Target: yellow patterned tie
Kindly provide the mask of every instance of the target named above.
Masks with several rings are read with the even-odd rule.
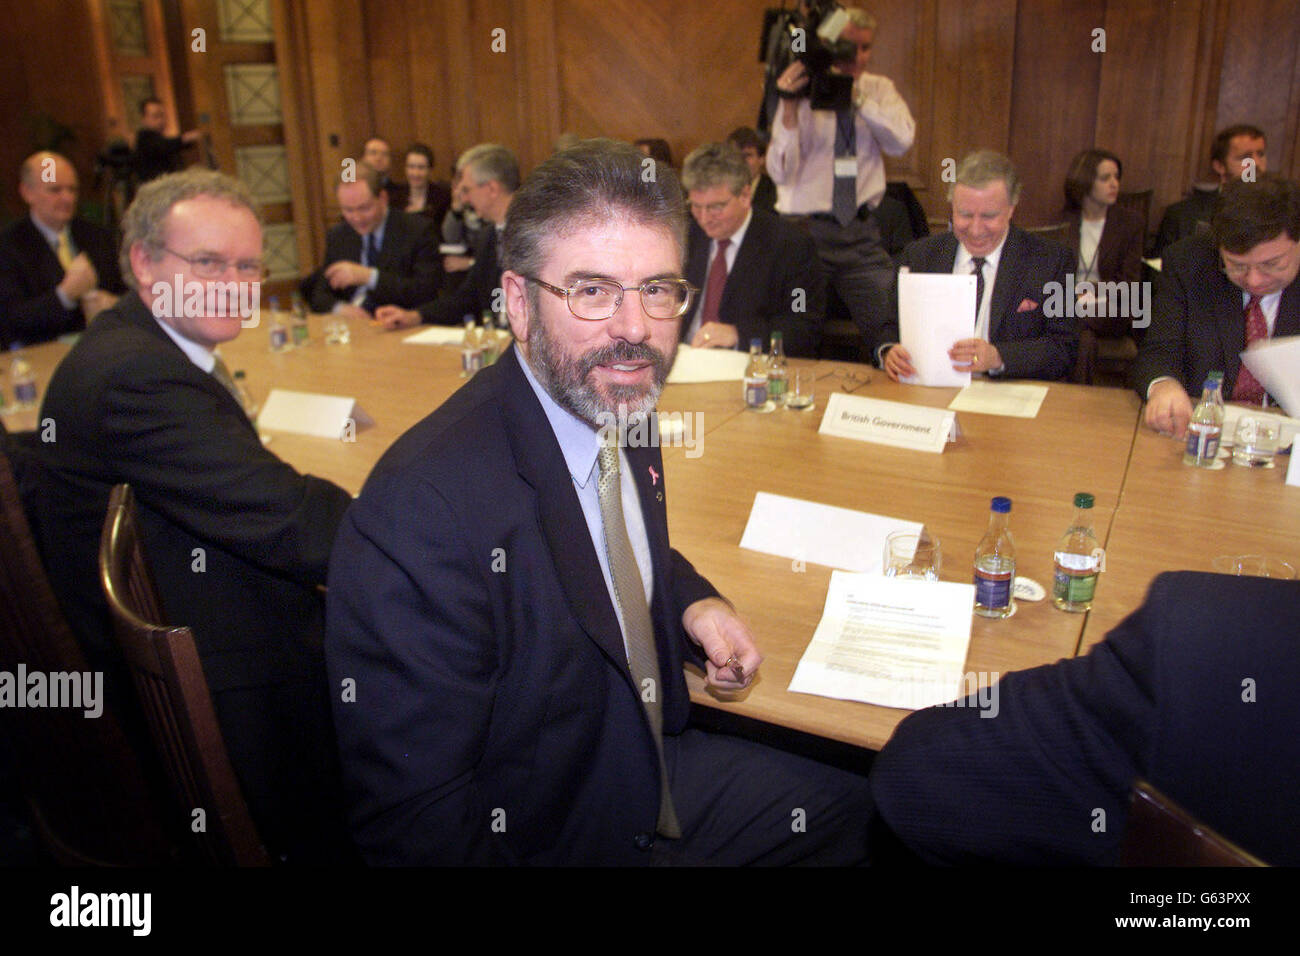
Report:
[[[659,759],[661,778],[661,798],[657,829],[662,836],[679,839],[681,833],[670,791],[667,772],[663,757],[662,734],[663,717],[659,665],[653,626],[645,596],[644,585],[627,532],[623,513],[618,448],[615,444],[601,447],[598,458],[600,471],[597,487],[609,567],[625,628],[630,672],[649,718]]]
[[[74,258],[72,251],[67,229],[66,228],[59,233],[56,249],[56,255],[60,263],[65,271],[70,268]]]

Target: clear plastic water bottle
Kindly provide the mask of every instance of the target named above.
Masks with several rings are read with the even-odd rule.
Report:
[[[1071,525],[1063,537],[1054,556],[1053,603],[1059,609],[1070,612],[1085,612],[1091,608],[1101,561],[1100,550],[1092,524],[1093,494],[1077,493],[1074,498],[1075,514]]]
[[[33,409],[38,405],[38,386],[35,375],[23,352],[15,348],[11,369],[11,374],[16,408],[20,410]]]
[[[1183,463],[1190,466],[1208,468],[1214,465],[1219,447],[1225,413],[1222,392],[1223,372],[1212,371],[1203,384],[1202,397],[1194,409],[1188,428]]]
[[[295,291],[292,296],[292,341],[295,348],[307,345],[310,340],[310,332],[307,307],[300,293]]]
[[[1015,611],[1013,593],[1016,565],[1015,544],[1008,526],[1012,503],[1010,497],[992,497],[988,529],[976,548],[974,559],[974,583],[976,588],[974,614],[991,618],[1007,618]]]
[[[762,342],[760,338],[752,338],[750,346],[750,359],[743,378],[744,399],[748,409],[760,411],[768,411],[773,407],[769,401],[767,364],[762,352]]]
[[[472,376],[483,367],[483,350],[475,324],[473,315],[465,315],[464,320],[464,335],[461,348],[462,366],[461,378],[467,378]]]
[[[770,352],[767,371],[768,379],[768,397],[774,404],[779,406],[784,404],[787,391],[789,371],[783,349],[783,334],[780,330],[771,332]]]
[[[272,296],[269,300],[270,317],[269,330],[269,346],[271,351],[276,352],[283,351],[289,347],[289,333],[284,320],[284,316],[279,307],[278,297]]]

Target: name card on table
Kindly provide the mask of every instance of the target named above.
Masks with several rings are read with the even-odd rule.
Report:
[[[880,573],[882,569],[883,547],[888,534],[898,531],[920,535],[924,527],[921,523],[837,507],[759,491],[756,495],[739,547],[764,553],[851,571]]]
[[[837,391],[830,396],[819,430],[823,434],[941,454],[955,427],[954,411],[848,395]]]
[[[1294,486],[1300,487],[1300,465],[1297,465],[1297,461],[1300,460],[1300,449],[1293,448],[1286,478],[1286,484]]]
[[[264,404],[257,421],[258,428],[339,440],[356,431],[374,424],[373,419],[350,397],[309,393],[273,388]]]
[[[749,361],[749,354],[732,349],[694,348],[686,345],[679,345],[676,358],[667,380],[667,384],[687,384],[742,380]]]
[[[465,335],[463,326],[459,327],[430,326],[422,330],[407,336],[402,340],[404,344],[423,345],[449,345],[458,346],[462,344]]]

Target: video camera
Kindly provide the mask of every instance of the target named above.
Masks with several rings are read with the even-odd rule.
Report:
[[[765,13],[760,38],[759,60],[766,63],[763,107],[759,119],[759,130],[766,132],[775,116],[778,98],[810,98],[812,110],[840,110],[851,106],[853,77],[831,72],[832,65],[852,62],[857,54],[855,44],[841,38],[844,29],[849,23],[847,12],[834,0],[802,0],[793,8],[768,9]],[[804,64],[810,77],[809,86],[795,95],[777,91],[776,80],[796,59]]]

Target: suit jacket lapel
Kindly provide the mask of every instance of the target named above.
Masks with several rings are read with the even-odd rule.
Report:
[[[52,285],[57,285],[63,278],[64,270],[54,250],[31,221],[30,216],[22,219],[24,231],[24,240],[29,246],[34,259],[33,264],[39,273],[39,287],[44,291]]]
[[[1011,225],[1000,256],[996,275],[991,294],[988,337],[990,341],[994,341],[1003,318],[1011,313],[1013,307],[1011,300],[1021,285],[1022,270],[1025,265],[1021,248],[1022,242],[1019,230]]]
[[[503,418],[519,474],[535,491],[539,520],[557,576],[571,611],[587,635],[609,656],[622,674],[627,672],[625,649],[619,624],[576,492],[569,477],[568,468],[545,413],[518,363],[522,360],[512,346],[498,362]]]
[[[1300,276],[1284,289],[1275,322],[1273,337],[1300,334]]]
[[[702,308],[703,300],[707,292],[708,253],[710,241],[706,234],[692,221],[689,234],[688,260],[686,264],[686,279],[700,289],[698,302],[693,308],[697,310]],[[679,339],[685,342],[691,325],[689,315],[681,321],[679,328]]]
[[[1245,348],[1245,308],[1242,303],[1242,290],[1225,278],[1218,284],[1219,294],[1215,303],[1215,325],[1224,362],[1223,370],[1227,387],[1225,395],[1231,397],[1241,365],[1240,352]],[[1279,319],[1282,312],[1279,307]]]

